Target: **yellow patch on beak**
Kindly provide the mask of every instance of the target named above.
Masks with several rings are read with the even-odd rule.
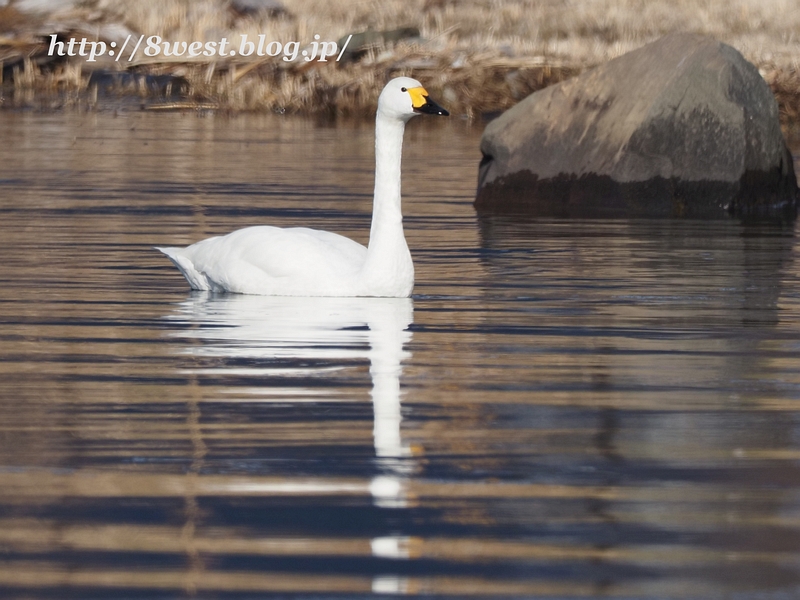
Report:
[[[408,88],[408,92],[411,97],[412,101],[412,106],[414,109],[418,109],[425,105],[427,101],[428,92],[422,87]]]

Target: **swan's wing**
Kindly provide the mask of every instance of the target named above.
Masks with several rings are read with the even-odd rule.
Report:
[[[366,248],[350,239],[333,233],[305,228],[283,229],[266,225],[239,230],[225,236],[207,239],[182,250],[177,257],[165,252],[186,276],[192,286],[196,287],[193,278],[201,284],[196,289],[224,290],[251,293],[286,294],[302,294],[331,285],[340,285],[354,277],[360,271],[366,257]],[[190,261],[191,269],[181,263],[181,259]]]
[[[240,257],[266,273],[278,277],[294,277],[303,273],[326,272],[334,271],[343,274],[360,271],[366,256],[366,248],[349,238],[330,232],[305,228],[281,228],[264,226],[242,229],[226,236],[225,244],[233,246]]]

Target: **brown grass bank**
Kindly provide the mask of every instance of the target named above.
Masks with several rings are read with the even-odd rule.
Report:
[[[4,105],[57,107],[69,104],[94,106],[105,91],[132,94],[148,107],[195,106],[231,110],[267,110],[313,113],[356,114],[373,110],[381,84],[390,76],[407,75],[419,78],[455,113],[472,117],[507,108],[532,91],[606,61],[674,30],[706,33],[736,47],[758,68],[777,96],[786,128],[797,129],[800,121],[800,4],[795,0],[619,0],[537,0],[355,0],[288,0],[270,2],[262,11],[235,11],[231,0],[53,0],[0,0],[0,60],[3,64]],[[157,35],[170,42],[233,40],[235,48],[241,35],[284,43],[296,40],[304,49],[318,34],[322,40],[338,41],[353,32],[394,30],[401,27],[416,28],[420,34],[396,41],[374,41],[357,60],[334,62],[283,61],[283,57],[146,57],[140,52],[132,62],[103,58],[92,64],[80,57],[55,60],[47,55],[48,35],[122,42],[127,35]]]

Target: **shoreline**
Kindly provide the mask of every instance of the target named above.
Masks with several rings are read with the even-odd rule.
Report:
[[[353,116],[374,111],[381,83],[392,77],[408,76],[420,79],[431,93],[449,103],[454,114],[471,119],[478,119],[504,111],[534,92],[597,67],[566,63],[543,64],[537,60],[491,60],[459,68],[448,68],[444,60],[428,65],[374,65],[314,66],[301,70],[280,69],[268,63],[254,65],[246,63],[150,63],[125,70],[87,69],[78,61],[62,64],[53,69],[42,69],[32,59],[13,67],[15,74],[9,79],[7,72],[0,83],[0,108],[55,110],[74,107],[88,109],[113,107],[114,103],[139,105],[143,109],[194,109],[233,112],[255,112],[262,111],[311,115]],[[758,67],[778,102],[782,126],[792,128],[800,127],[800,73],[768,65]],[[260,99],[253,96],[256,90],[264,93]],[[299,94],[287,93],[287,89],[303,91]]]
[[[782,128],[787,138],[800,140],[800,73],[795,28],[800,25],[800,15],[786,15],[779,0],[710,1],[703,12],[687,0],[665,7],[659,4],[614,3],[615,11],[605,2],[579,9],[563,0],[543,5],[517,0],[495,3],[460,3],[455,0],[390,0],[378,16],[367,6],[352,8],[337,1],[324,3],[316,0],[262,1],[267,10],[245,14],[234,11],[236,0],[167,0],[129,4],[114,0],[53,1],[50,12],[23,12],[26,0],[0,1],[0,108],[46,110],[81,109],[210,110],[230,113],[262,111],[336,117],[373,115],[382,83],[394,76],[417,77],[453,114],[476,122],[506,110],[533,92],[590,69],[677,29],[709,35],[736,48],[758,68],[778,102]],[[292,61],[286,52],[272,56],[148,57],[141,54],[129,63],[103,55],[89,61],[86,56],[49,56],[48,41],[86,40],[111,48],[146,35],[161,36],[172,44],[208,44],[208,39],[270,39],[279,48],[294,43]],[[314,31],[325,32],[320,43],[342,51],[340,62],[301,61],[300,49],[316,49]]]

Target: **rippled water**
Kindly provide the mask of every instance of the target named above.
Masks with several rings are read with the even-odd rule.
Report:
[[[407,234],[418,271],[413,299],[280,299],[192,293],[175,269],[150,246],[186,243],[253,223],[323,227],[367,242],[372,180],[371,124],[328,125],[290,118],[149,114],[47,114],[0,112],[0,537],[0,598],[356,598],[393,595],[532,598],[798,598],[800,589],[800,289],[797,227],[733,222],[478,219],[472,209],[479,131],[459,123],[416,120],[405,136],[404,188]]]

